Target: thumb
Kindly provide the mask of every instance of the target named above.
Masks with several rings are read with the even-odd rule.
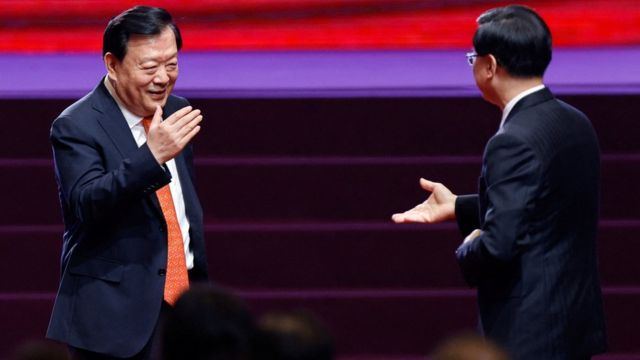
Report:
[[[162,120],[162,110],[161,106],[157,105],[156,108],[156,109],[151,121],[151,125],[153,125],[154,126],[159,124]]]
[[[397,213],[392,215],[392,221],[395,223],[404,223],[405,221],[405,217],[403,213]]]
[[[433,192],[434,186],[435,188],[435,183],[430,181],[423,178],[420,178],[420,186],[425,190],[431,192]]]

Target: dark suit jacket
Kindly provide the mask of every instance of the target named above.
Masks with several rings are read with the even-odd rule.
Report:
[[[510,113],[502,130],[492,137],[485,148],[478,195],[460,196],[456,202],[456,217],[460,228],[465,236],[477,227],[484,233],[471,242],[461,245],[456,254],[465,279],[471,286],[477,286],[481,328],[486,336],[507,347],[516,359],[574,359],[605,351],[606,339],[596,254],[596,234],[599,208],[599,148],[595,132],[586,116],[571,106],[558,100],[546,88],[522,98]]]
[[[154,191],[172,181],[170,172],[158,165],[146,144],[139,149],[120,110],[102,82],[92,92],[65,110],[53,123],[51,133],[56,174],[65,227],[62,255],[62,277],[46,337],[64,342],[75,347],[119,357],[129,357],[139,352],[149,339],[156,324],[162,302],[167,253],[166,224]],[[195,257],[194,267],[190,272],[191,280],[207,279],[202,210],[195,191],[192,175],[192,151],[188,146],[175,160],[181,184],[188,219],[190,223],[190,245]],[[184,98],[170,96],[164,108],[164,118],[188,104]]]

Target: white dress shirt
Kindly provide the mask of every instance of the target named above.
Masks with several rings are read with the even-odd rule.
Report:
[[[194,256],[189,247],[190,241],[189,231],[190,225],[187,218],[185,208],[185,204],[182,192],[180,181],[174,159],[170,159],[166,164],[172,176],[172,179],[169,185],[183,240],[187,269],[192,269],[194,265]],[[105,86],[118,105],[131,131],[133,137],[139,147],[146,143],[146,133],[142,121],[143,118],[132,113],[123,106],[108,80],[108,76],[104,78]]]
[[[517,103],[519,101],[526,96],[542,89],[545,88],[545,84],[540,84],[524,91],[520,93],[510,100],[506,105],[503,111],[502,117],[499,129],[502,129],[505,121],[511,111]]]

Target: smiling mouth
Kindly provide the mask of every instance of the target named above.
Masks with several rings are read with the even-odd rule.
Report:
[[[166,93],[166,90],[162,90],[160,91],[148,91],[152,98],[159,99],[164,97]]]

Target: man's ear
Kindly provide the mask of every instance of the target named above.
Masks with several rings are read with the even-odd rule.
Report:
[[[116,56],[109,52],[107,52],[103,57],[106,69],[107,70],[109,79],[113,81],[117,81],[117,76],[116,67],[119,66],[120,61],[118,60]]]
[[[488,53],[487,57],[488,61],[486,63],[486,67],[484,70],[489,78],[491,78],[495,76],[498,68],[498,64],[497,60],[494,55]]]

